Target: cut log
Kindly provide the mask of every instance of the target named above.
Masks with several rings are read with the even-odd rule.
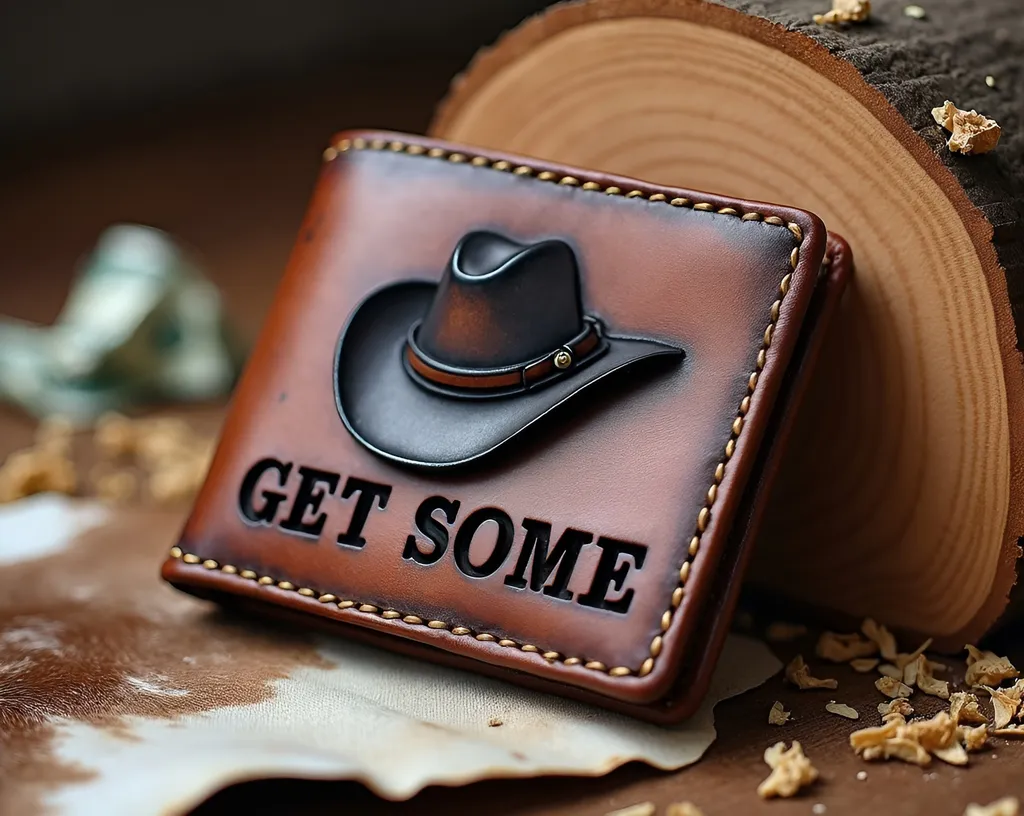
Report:
[[[1024,526],[1024,367],[1018,350],[1024,338],[1024,245],[1020,217],[1024,194],[1024,21],[1018,0],[964,3],[960,0],[926,0],[924,20],[905,16],[902,3],[878,3],[870,22],[839,27],[814,25],[812,14],[829,10],[829,0],[785,0],[769,7],[731,1],[717,6],[692,0],[585,0],[551,7],[480,52],[439,107],[431,135],[676,185],[811,209],[853,244],[857,275],[799,418],[798,428],[759,548],[750,581],[791,598],[853,616],[871,615],[903,630],[936,636],[939,644],[954,649],[986,632],[1007,606]],[[952,155],[930,111],[948,99],[998,120],[1005,133],[996,151],[980,156]]]

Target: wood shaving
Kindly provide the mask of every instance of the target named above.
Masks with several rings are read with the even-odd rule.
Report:
[[[850,746],[858,753],[867,748],[879,745],[887,739],[896,738],[898,727],[907,722],[901,715],[895,712],[886,716],[886,720],[881,726],[867,727],[852,732],[849,738]]]
[[[138,480],[135,474],[128,470],[117,470],[111,471],[107,468],[97,467],[90,474],[90,479],[92,491],[101,500],[115,504],[122,504],[128,502],[136,495]]]
[[[0,504],[13,501],[41,492],[56,492],[74,495],[77,487],[78,479],[74,464],[59,448],[52,446],[38,446],[13,452],[7,457],[0,469]]]
[[[806,634],[808,630],[807,627],[801,624],[794,624],[782,622],[773,622],[767,628],[765,634],[768,641],[775,642],[786,642],[794,640]]]
[[[1019,677],[1019,672],[1005,656],[1001,657],[992,652],[980,650],[969,644],[964,647],[969,652],[966,660],[967,670],[964,681],[970,686],[998,686],[1005,680]]]
[[[859,720],[859,713],[853,708],[845,704],[839,703],[833,701],[825,706],[826,711],[852,720]]]
[[[853,659],[867,657],[876,653],[878,648],[874,642],[866,639],[857,633],[841,634],[828,631],[822,633],[816,645],[816,654],[820,657],[838,663],[848,662]]]
[[[903,681],[909,686],[916,684],[917,688],[926,694],[946,700],[950,698],[949,683],[935,678],[932,673],[932,663],[923,655],[919,655],[917,659],[905,667]]]
[[[878,658],[858,658],[850,661],[849,666],[855,671],[861,673],[865,673],[869,672],[878,666],[880,662]]]
[[[1002,728],[1008,725],[1016,716],[1021,702],[1021,684],[1019,682],[1009,689],[1003,689],[988,687],[984,687],[989,694],[993,705],[993,724],[996,729]]]
[[[690,802],[679,802],[669,804],[665,812],[665,816],[704,816],[703,811]]]
[[[902,680],[904,674],[903,669],[893,664],[885,663],[878,666],[878,672],[884,676],[899,680]]]
[[[871,3],[867,0],[832,0],[832,9],[827,13],[813,15],[813,20],[817,25],[863,22],[869,18],[871,10]]]
[[[787,666],[785,670],[785,679],[802,690],[821,688],[834,689],[838,688],[838,681],[834,679],[821,679],[811,676],[802,655],[797,655]]]
[[[776,700],[773,704],[769,712],[768,719],[768,723],[772,725],[783,725],[788,721],[791,716],[791,712],[785,710],[782,703]]]
[[[1018,798],[1010,796],[994,801],[987,805],[980,805],[973,803],[969,804],[965,810],[962,816],[1019,816],[1020,811]]]
[[[887,702],[878,704],[878,712],[884,717],[890,714],[897,714],[905,718],[910,717],[914,712],[912,705],[904,698],[900,697]]]
[[[909,5],[904,7],[904,15],[911,18],[919,20],[925,19],[927,17],[927,13],[925,9],[918,5]]]
[[[202,441],[198,439],[188,424],[179,418],[168,417],[136,420],[137,436],[135,447],[135,455],[144,467],[154,470],[178,460],[184,455],[203,455]]]
[[[35,443],[38,448],[48,450],[66,457],[70,456],[74,427],[70,420],[57,414],[41,420],[35,431]]]
[[[884,660],[892,662],[896,661],[898,653],[895,637],[886,627],[877,623],[873,619],[867,618],[862,622],[861,631],[866,637],[877,644],[879,653]]]
[[[201,486],[209,467],[214,447],[214,439],[197,435],[183,419],[171,417],[132,419],[114,412],[105,414],[98,419],[94,431],[93,442],[107,460],[121,460],[132,459],[148,473],[146,481],[148,495],[158,505],[174,505],[190,500]]]
[[[982,724],[974,727],[962,725],[958,726],[958,738],[963,743],[966,750],[972,752],[981,750],[985,747],[987,740],[988,728],[986,724]]]
[[[978,699],[974,694],[965,692],[955,692],[949,697],[950,702],[949,713],[951,717],[957,724],[968,723],[987,723],[987,717],[980,711]]]
[[[901,670],[904,669],[918,659],[932,644],[932,639],[930,638],[925,641],[914,651],[910,653],[900,653],[896,655],[895,663]]]
[[[934,120],[951,133],[947,143],[948,149],[952,152],[968,155],[982,154],[992,151],[998,144],[1002,130],[995,121],[986,117],[974,110],[966,111],[959,109],[953,102],[946,100],[943,105],[932,110]]]
[[[861,729],[850,734],[850,746],[866,760],[879,760],[896,759],[923,767],[930,764],[932,754],[950,764],[967,765],[967,755],[960,743],[960,734],[958,728],[947,712],[941,711],[932,718],[907,722],[900,713],[887,714],[885,723],[881,726]]]
[[[639,803],[617,810],[606,813],[605,816],[653,816],[656,812],[656,805],[652,802],[648,801]]]
[[[769,776],[758,786],[757,791],[762,798],[791,797],[802,788],[811,784],[818,778],[818,771],[804,754],[801,744],[797,741],[793,741],[792,746],[787,750],[784,742],[778,742],[764,752],[764,761],[772,770]]]
[[[877,652],[877,645],[857,633],[848,633],[842,634],[829,631],[825,631],[820,636],[816,645],[816,652],[817,656],[836,662],[847,662],[853,659],[871,656]]]
[[[967,752],[957,739],[948,746],[935,749],[931,752],[935,757],[948,764],[958,766],[965,766],[969,764],[969,760]]]
[[[196,456],[188,456],[177,461],[171,462],[150,474],[148,485],[149,493],[156,503],[163,505],[172,505],[186,501],[194,495],[202,485],[209,467],[209,460]]]
[[[103,456],[111,459],[134,455],[136,449],[138,434],[138,429],[132,421],[123,415],[115,412],[106,412],[98,418],[94,427],[93,440],[94,444]]]
[[[92,441],[103,459],[90,472],[86,481],[90,492],[106,502],[122,503],[140,495],[139,484],[146,483],[148,494],[156,504],[169,505],[189,501],[202,485],[213,455],[215,439],[195,433],[182,419],[170,418],[130,419],[118,413],[106,413],[98,420],[93,430]],[[11,453],[0,467],[0,503],[16,500],[40,492],[76,493],[81,485],[71,454],[74,428],[67,419],[56,416],[42,420],[36,428],[36,446]]]
[[[887,696],[892,698],[903,697],[909,697],[912,693],[912,689],[899,680],[892,677],[884,676],[879,678],[875,681],[875,685],[878,690]]]
[[[864,749],[861,755],[866,760],[870,761],[896,759],[923,767],[929,766],[932,757],[921,745],[912,740],[899,737],[894,737],[884,741],[882,744]]]
[[[957,727],[946,711],[940,711],[929,719],[921,719],[909,721],[904,725],[898,726],[898,735],[915,740],[927,750],[933,752],[938,749],[948,747],[958,740]]]

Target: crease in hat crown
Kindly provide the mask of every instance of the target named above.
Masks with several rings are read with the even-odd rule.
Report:
[[[472,231],[457,244],[424,317],[411,326],[406,342],[405,363],[407,374],[421,386],[459,397],[506,396],[532,389],[568,375],[606,350],[599,320],[584,313],[575,254],[566,242],[553,238],[526,245],[491,231]]]
[[[464,236],[455,248],[429,309],[415,331],[416,347],[431,361],[457,370],[495,370],[528,363],[556,351],[581,333],[586,325],[578,269],[573,249],[562,239],[546,239],[528,245],[490,231],[473,231]]]

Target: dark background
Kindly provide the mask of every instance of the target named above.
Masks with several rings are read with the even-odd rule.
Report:
[[[215,102],[223,93],[269,84],[296,83],[332,76],[336,83],[367,85],[378,75],[400,76],[410,63],[446,62],[450,67],[464,63],[478,46],[492,41],[503,30],[545,5],[541,0],[303,0],[157,0],[1,0],[0,5],[0,133],[8,140],[28,140],[48,128],[69,128],[102,120],[174,109],[201,99]]]
[[[546,4],[540,0],[393,0],[382,2],[342,0],[142,0],[0,0],[0,313],[47,323],[57,317],[76,264],[107,225],[124,220],[162,227],[195,251],[225,293],[228,310],[251,336],[258,329],[286,260],[320,163],[320,155],[333,132],[349,127],[379,127],[422,133],[451,79],[480,47]]]

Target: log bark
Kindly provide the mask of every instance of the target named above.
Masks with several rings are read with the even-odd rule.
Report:
[[[907,17],[901,3],[878,3],[869,23],[816,26],[812,14],[828,10],[828,0],[709,4],[698,0],[584,0],[552,6],[479,53],[436,112],[431,135],[681,186],[789,204],[814,211],[853,244],[857,276],[805,404],[750,580],[788,597],[851,616],[874,615],[903,630],[936,636],[940,645],[956,648],[990,629],[1008,605],[1024,530],[1024,228],[1024,18],[1017,0],[967,4],[959,0],[927,0],[925,20]],[[930,111],[948,99],[999,121],[1004,138],[993,154],[954,156]]]

